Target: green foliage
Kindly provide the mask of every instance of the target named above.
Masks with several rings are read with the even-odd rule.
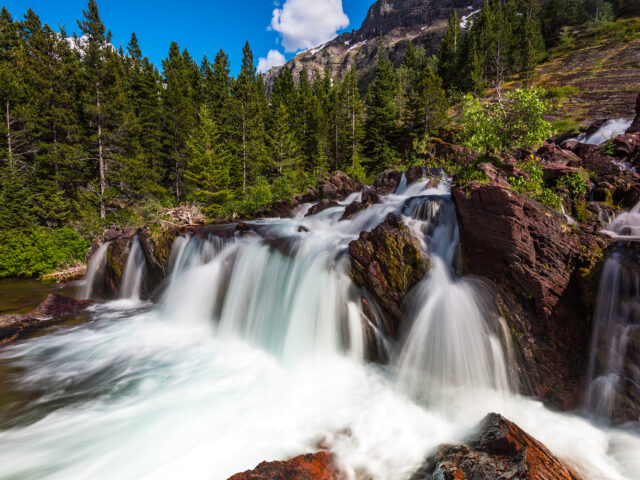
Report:
[[[606,143],[600,148],[600,152],[602,155],[611,156],[615,156],[616,149],[615,148],[615,143],[612,141],[610,141]]]
[[[572,196],[585,196],[588,190],[588,185],[589,177],[586,171],[578,171],[570,174],[565,175],[560,179],[558,181],[557,186],[561,188],[566,188]]]
[[[484,103],[469,93],[463,99],[463,108],[461,120],[463,130],[462,135],[464,144],[481,152],[495,152],[518,148],[529,148],[541,143],[553,133],[552,125],[543,117],[551,111],[551,106],[549,102],[543,99],[544,92],[536,89],[516,89],[505,94],[503,99],[490,103]]]
[[[545,186],[543,176],[543,168],[539,158],[531,157],[519,163],[518,168],[525,174],[514,177],[509,177],[508,181],[513,189],[517,192],[528,196],[536,200],[549,207],[559,210],[561,206],[561,199],[553,190]]]
[[[574,95],[580,93],[580,88],[576,86],[570,85],[565,85],[561,86],[557,86],[549,88],[546,92],[546,98],[553,99],[565,99]]]
[[[75,264],[82,263],[90,242],[80,237],[74,229],[67,227],[53,229],[41,227],[30,229],[20,229],[0,230],[0,277],[11,277],[23,276],[32,277],[52,272],[59,268]]]

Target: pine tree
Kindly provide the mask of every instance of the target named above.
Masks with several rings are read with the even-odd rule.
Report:
[[[445,86],[449,87],[458,86],[460,82],[458,66],[459,51],[462,40],[460,21],[457,11],[453,10],[449,15],[447,31],[441,42],[438,57],[438,72],[443,80]]]
[[[215,217],[220,215],[224,206],[232,197],[230,185],[230,163],[231,155],[221,138],[220,130],[207,106],[203,105],[200,110],[199,117],[199,124],[194,130],[187,141],[187,146],[189,154],[189,158],[185,174],[185,181],[190,197],[203,206],[203,210],[209,215]]]
[[[521,5],[522,8],[521,13],[522,22],[521,33],[521,70],[525,79],[525,83],[528,87],[531,81],[531,76],[535,67],[543,57],[544,53],[544,41],[542,37],[541,28],[539,18],[539,5],[537,0],[524,0]]]
[[[387,56],[381,39],[379,43],[377,63],[373,80],[370,85],[366,103],[367,118],[365,126],[366,130],[366,152],[373,170],[377,171],[393,164],[394,156],[392,148],[397,126],[398,112],[396,101],[396,95],[398,91],[398,84],[394,68]]]
[[[277,175],[281,177],[285,171],[298,170],[300,161],[299,152],[299,147],[292,126],[292,121],[284,103],[280,103],[274,109],[269,127],[266,133],[266,139],[269,149],[270,157],[275,168]]]

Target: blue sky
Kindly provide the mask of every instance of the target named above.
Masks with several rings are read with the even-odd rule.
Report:
[[[330,38],[333,34],[358,28],[374,0],[238,0],[183,0],[178,2],[163,0],[98,0],[101,17],[113,34],[112,44],[126,46],[132,32],[135,31],[144,54],[160,67],[162,59],[166,56],[170,42],[176,40],[182,48],[186,47],[194,58],[199,61],[205,53],[211,60],[221,47],[229,54],[233,72],[237,73],[241,60],[243,43],[247,38],[252,46],[257,66],[261,56],[263,69],[282,62],[283,58],[290,59],[297,51],[314,46]],[[69,33],[78,30],[76,20],[82,16],[82,10],[86,8],[87,0],[17,0],[1,1],[14,17],[21,19],[30,6],[39,16],[42,21],[57,29],[57,25],[63,24]]]

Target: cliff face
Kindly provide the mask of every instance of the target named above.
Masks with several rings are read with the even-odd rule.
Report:
[[[429,54],[436,53],[441,39],[447,28],[447,21],[450,10],[456,8],[461,18],[480,8],[484,0],[378,0],[370,8],[364,21],[359,29],[344,33],[325,44],[298,54],[284,66],[273,68],[265,74],[265,81],[269,90],[274,79],[285,67],[290,69],[296,79],[305,65],[311,78],[328,67],[332,75],[340,77],[355,64],[361,76],[361,88],[368,84],[375,66],[378,41],[382,34],[387,52],[391,60],[396,66],[400,65],[403,56],[410,41],[416,46],[423,46]]]

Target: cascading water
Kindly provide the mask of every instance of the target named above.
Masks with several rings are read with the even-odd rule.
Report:
[[[595,312],[588,377],[589,383],[587,391],[586,407],[599,417],[607,419],[616,418],[618,410],[624,410],[626,401],[630,396],[635,402],[640,401],[640,263],[640,243],[640,203],[629,212],[625,212],[614,219],[605,231],[618,240],[605,264],[600,282]]]
[[[104,269],[109,242],[106,242],[102,245],[101,245],[88,262],[87,271],[84,282],[79,294],[79,298],[85,300],[91,298],[94,291],[96,282],[99,278],[99,273]]]
[[[623,117],[618,119],[612,119],[608,120],[594,133],[588,136],[584,133],[575,138],[571,139],[581,143],[597,145],[600,145],[613,138],[626,132],[632,124],[633,120],[624,119]]]
[[[580,417],[548,411],[541,403],[508,393],[506,374],[502,370],[510,356],[500,348],[499,322],[483,305],[479,284],[454,277],[457,231],[445,181],[437,188],[426,188],[426,183],[414,183],[341,222],[346,203],[305,218],[309,205],[301,207],[296,219],[275,219],[250,222],[260,234],[223,240],[215,235],[176,240],[171,257],[172,272],[162,303],[156,307],[145,304],[127,309],[108,303],[94,307],[90,321],[0,348],[0,364],[5,370],[0,413],[0,479],[153,479],[180,478],[221,480],[263,462],[317,450],[319,442],[331,448],[348,479],[406,480],[440,443],[460,441],[491,410],[506,415],[589,478],[638,479],[639,435],[616,430],[602,430]],[[397,361],[386,367],[364,362],[363,357],[377,326],[368,319],[363,324],[358,290],[346,274],[345,249],[362,231],[374,229],[390,212],[402,213],[433,259],[430,275],[413,291],[411,332]],[[436,402],[457,391],[458,399],[446,412]]]
[[[416,220],[410,221],[410,226],[425,236],[425,252],[430,254],[432,265],[427,277],[417,285],[411,295],[408,320],[411,327],[405,334],[406,339],[399,361],[400,380],[403,387],[415,397],[433,406],[447,408],[462,395],[475,395],[474,391],[487,390],[510,391],[508,362],[499,335],[505,331],[504,321],[486,305],[478,287],[468,280],[454,278],[454,262],[459,236],[454,205],[448,195],[413,198],[403,210]]]
[[[135,301],[140,300],[141,289],[145,265],[145,258],[140,245],[139,239],[136,235],[130,242],[129,247],[129,251],[126,264],[121,283],[120,291],[119,295],[121,299],[127,299]]]

